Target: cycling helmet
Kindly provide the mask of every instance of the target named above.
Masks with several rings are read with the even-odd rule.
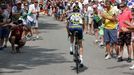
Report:
[[[80,7],[77,5],[76,4],[73,8],[73,12],[79,12],[80,11]]]

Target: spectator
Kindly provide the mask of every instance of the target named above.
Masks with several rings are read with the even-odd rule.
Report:
[[[131,9],[132,15],[132,19],[129,25],[130,25],[128,28],[133,30],[134,28],[134,8]],[[132,46],[133,56],[134,58],[134,32],[132,32]],[[130,69],[134,69],[134,62],[133,64],[130,68]]]
[[[18,0],[16,4],[16,6],[15,4],[12,8],[12,20],[13,22],[18,20],[23,13],[22,5],[20,0]]]
[[[92,5],[92,3],[90,3],[87,8],[88,21],[88,24],[86,28],[86,32],[90,34],[93,34],[93,29],[94,31],[93,26],[93,10],[94,12]],[[89,29],[88,30],[88,28],[89,28]]]
[[[98,10],[96,10],[95,9],[93,18],[93,22],[94,26],[93,24],[94,28],[94,31],[96,39],[95,42],[97,43],[99,39],[99,34],[98,36],[99,32],[98,34],[99,30],[99,28],[102,24],[102,21],[100,17],[99,18]]]
[[[108,0],[106,3],[106,7],[105,11],[101,14],[101,16],[104,21],[104,41],[106,45],[106,55],[105,59],[110,59],[113,51],[112,50],[112,46],[113,48],[116,44],[117,40],[117,36],[116,23],[115,13],[113,11],[115,10],[112,10],[111,4]]]
[[[127,62],[131,62],[132,61],[131,56],[131,32],[128,32],[127,26],[130,25],[127,23],[130,23],[132,17],[131,12],[128,7],[127,7],[125,3],[121,3],[120,6],[121,11],[123,11],[119,14],[118,18],[120,31],[119,32],[119,39],[120,51],[118,59],[118,63],[119,62],[123,61],[122,56],[123,56],[123,52],[124,44],[126,44],[128,52],[128,58]]]
[[[29,6],[28,14],[30,15],[27,16],[28,20],[28,24],[33,27],[31,28],[32,34],[35,34],[36,39],[38,39],[39,38],[38,33],[39,35],[38,26],[38,20],[40,9],[38,3],[39,2],[35,0],[34,3]],[[33,35],[33,36],[34,36],[35,35]]]
[[[4,47],[7,47],[8,38],[10,30],[9,32],[8,22],[9,24],[10,20],[8,20],[9,18],[9,13],[6,9],[6,5],[4,5],[1,7],[0,14],[0,47],[1,51]],[[3,6],[4,6],[4,7],[3,8]]]

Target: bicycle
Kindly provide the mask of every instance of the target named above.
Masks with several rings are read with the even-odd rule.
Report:
[[[79,57],[79,47],[80,49],[79,44],[78,35],[78,31],[75,31],[74,33],[75,39],[74,52],[73,57],[74,55],[74,61],[76,65],[76,73],[79,73],[80,60]]]

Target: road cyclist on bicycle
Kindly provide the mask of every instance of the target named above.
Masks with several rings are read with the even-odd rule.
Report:
[[[75,38],[74,32],[77,31],[78,33],[78,37],[79,51],[80,66],[81,67],[85,66],[83,64],[83,42],[82,44],[83,36],[83,23],[82,16],[80,12],[80,7],[77,5],[76,4],[73,8],[73,11],[69,14],[67,18],[68,22],[67,23],[67,27],[66,25],[68,35],[70,38],[70,44],[71,42],[70,47],[70,54],[73,55],[74,51],[74,38],[75,40],[74,36]]]

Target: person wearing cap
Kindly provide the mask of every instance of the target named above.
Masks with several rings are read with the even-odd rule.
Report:
[[[18,20],[19,18],[23,13],[22,4],[20,0],[18,0],[16,4],[16,6],[15,4],[12,8],[12,20],[13,22]]]
[[[119,38],[118,43],[119,41],[120,50],[118,58],[118,62],[124,61],[123,60],[122,56],[123,58],[123,50],[125,49],[123,49],[125,44],[126,44],[128,52],[128,57],[127,62],[131,62],[132,61],[131,56],[131,36],[132,36],[130,31],[129,33],[127,27],[128,27],[130,22],[132,18],[131,11],[126,5],[125,3],[122,3],[119,5],[121,12],[118,17],[119,27],[120,28],[119,33]]]

